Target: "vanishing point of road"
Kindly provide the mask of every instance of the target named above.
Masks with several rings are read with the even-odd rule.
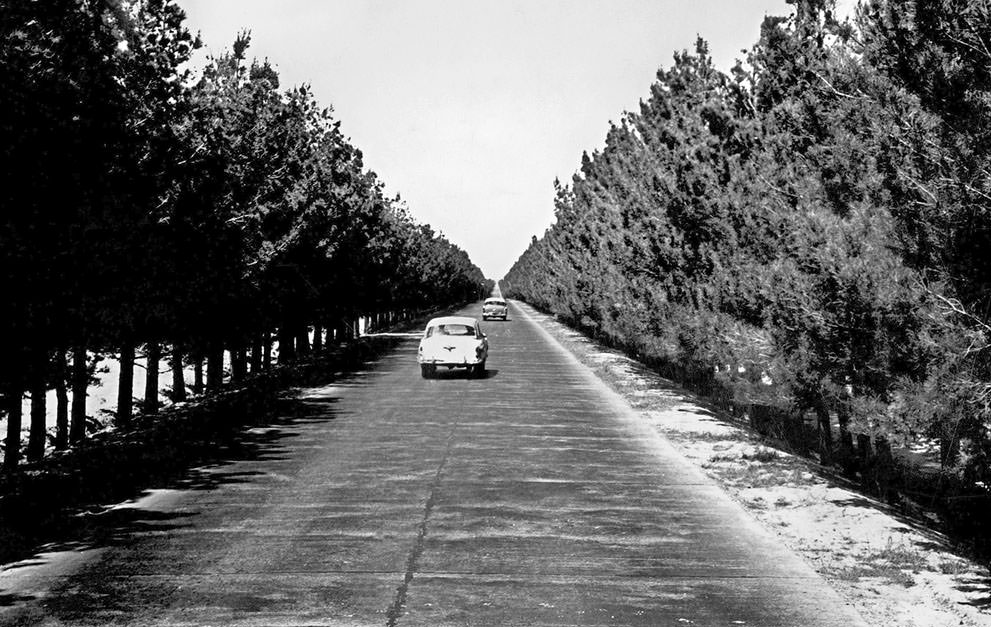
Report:
[[[491,344],[487,377],[474,380],[457,371],[424,381],[415,362],[416,341],[412,338],[365,369],[327,386],[302,390],[304,414],[257,429],[258,451],[193,471],[187,488],[158,490],[104,514],[118,523],[100,541],[46,552],[0,572],[0,625],[435,626],[457,625],[844,626],[862,624],[823,580],[752,520],[716,486],[637,419],[630,409],[537,325],[522,307],[512,304],[509,321],[483,323]]]

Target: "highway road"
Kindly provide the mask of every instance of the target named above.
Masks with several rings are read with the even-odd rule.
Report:
[[[850,626],[862,623],[826,583],[636,417],[626,404],[573,358],[515,304],[508,320],[482,323],[492,344],[486,377],[472,380],[459,371],[423,380],[415,361],[416,340],[411,338],[366,369],[328,385],[300,391],[301,412],[249,433],[256,445],[248,452],[190,472],[183,485],[149,491],[144,497],[93,517],[100,531],[88,542],[58,547],[0,571],[0,625],[355,625],[445,626],[450,625]],[[462,312],[478,316],[477,305]]]

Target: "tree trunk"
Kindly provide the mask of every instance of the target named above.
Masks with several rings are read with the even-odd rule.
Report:
[[[353,321],[348,318],[344,318],[341,322],[340,342],[346,342],[353,338]]]
[[[184,375],[182,346],[178,343],[174,343],[172,347],[171,365],[172,379],[172,385],[171,398],[173,402],[184,402],[187,398]]]
[[[4,468],[8,471],[14,471],[19,464],[22,421],[22,411],[23,391],[19,385],[10,384],[6,391],[5,401],[7,417],[7,430],[5,442]]]
[[[870,481],[874,460],[870,436],[866,434],[857,434],[857,460],[859,468],[861,481],[862,485],[869,489],[870,487]]]
[[[40,461],[44,456],[47,432],[47,378],[48,370],[47,366],[48,356],[44,355],[36,363],[30,374],[30,390],[31,400],[29,440],[26,452],[27,461]]]
[[[144,415],[157,415],[159,407],[158,401],[159,383],[159,371],[161,356],[161,347],[159,343],[153,341],[147,344],[146,353],[146,375],[143,409]]]
[[[72,400],[70,434],[70,442],[74,444],[81,442],[85,438],[86,424],[86,402],[89,379],[89,372],[87,360],[87,352],[84,346],[76,346],[73,350],[72,381]]]
[[[296,357],[294,337],[292,329],[292,325],[288,323],[284,323],[278,330],[279,351],[279,364],[288,364],[294,362]]]
[[[960,448],[959,426],[960,418],[955,413],[960,411],[959,408],[954,408],[953,412],[949,415],[945,415],[940,419],[939,430],[940,459],[942,468],[946,469],[955,466],[959,460]]]
[[[296,335],[296,353],[299,358],[304,359],[309,356],[311,349],[309,338],[309,330],[307,324],[301,324],[297,326]]]
[[[250,371],[252,375],[256,375],[261,371],[262,365],[263,345],[262,334],[256,334],[252,336],[252,342],[250,364]]]
[[[215,346],[210,349],[207,361],[207,392],[215,392],[220,390],[223,384],[224,368],[224,350],[222,346]]]
[[[232,382],[240,384],[243,383],[247,375],[247,360],[245,354],[245,350],[241,345],[230,349],[231,356],[232,378]]]
[[[818,428],[818,446],[820,459],[820,463],[824,465],[830,464],[832,460],[832,437],[830,417],[828,408],[824,400],[820,398],[816,403],[815,410],[817,416]]]
[[[133,414],[133,384],[135,353],[134,344],[126,343],[121,346],[119,361],[120,368],[118,390],[116,421],[117,425],[125,428],[130,425]]]
[[[854,453],[853,439],[849,430],[850,412],[850,399],[846,398],[839,404],[838,411],[839,441],[838,446],[839,460],[846,474],[851,475],[855,473],[856,469],[856,461]]]
[[[68,392],[66,383],[68,374],[65,350],[57,350],[56,356],[54,384],[57,398],[55,449],[60,451],[68,448],[69,442],[69,403]]]
[[[897,492],[894,488],[893,483],[894,467],[890,444],[884,437],[875,437],[874,442],[874,447],[875,451],[873,473],[878,496],[887,502],[894,502],[897,498]]]
[[[262,356],[262,369],[266,370],[272,365],[272,337],[270,331],[265,331],[262,335],[262,345],[263,349]]]
[[[324,342],[323,341],[323,331],[322,327],[318,322],[314,326],[314,331],[312,349],[314,353],[320,353],[323,349]]]
[[[193,358],[194,375],[193,388],[192,390],[195,395],[201,395],[204,391],[204,376],[203,359],[202,355],[198,354]]]

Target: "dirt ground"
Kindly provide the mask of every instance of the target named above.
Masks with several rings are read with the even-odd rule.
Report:
[[[902,516],[884,504],[843,486],[841,481],[825,475],[814,463],[771,447],[742,426],[721,419],[691,395],[617,351],[605,348],[546,316],[528,309],[551,333],[622,396],[687,458],[701,468],[757,519],[810,564],[873,625],[880,627],[935,627],[991,625],[991,570],[955,552],[948,539]]]

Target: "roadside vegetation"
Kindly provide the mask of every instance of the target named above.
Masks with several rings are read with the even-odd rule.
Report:
[[[183,402],[189,393],[210,395],[268,369],[353,338],[360,317],[382,326],[422,309],[459,303],[487,295],[492,287],[464,251],[413,218],[398,198],[387,198],[376,175],[364,167],[361,152],[344,135],[331,110],[319,104],[306,85],[284,89],[269,62],[250,59],[247,32],[194,77],[187,66],[200,41],[185,28],[183,11],[171,0],[56,0],[41,2],[0,0],[0,347],[0,406],[5,417],[4,470],[12,475],[25,458],[36,463],[49,452],[85,445],[92,424],[84,403],[101,354],[120,362],[119,394],[113,423],[119,431],[133,429],[136,415],[149,419],[158,413],[164,397]],[[134,403],[135,360],[147,362],[146,386]],[[47,430],[46,394],[57,392],[56,428]],[[160,363],[173,370],[172,389],[158,389]],[[184,368],[195,371],[194,384],[187,389]],[[21,408],[26,397],[31,399],[27,417]]]
[[[570,184],[557,184],[556,222],[529,246],[501,283],[502,294],[533,304],[602,341],[622,349],[795,450],[841,470],[887,500],[933,513],[987,550],[991,443],[991,24],[991,4],[966,0],[864,0],[851,21],[837,21],[830,0],[795,0],[791,17],[766,17],[760,39],[729,75],[714,68],[704,40],[662,69],[639,107],[611,126],[602,150],[586,155]]]

